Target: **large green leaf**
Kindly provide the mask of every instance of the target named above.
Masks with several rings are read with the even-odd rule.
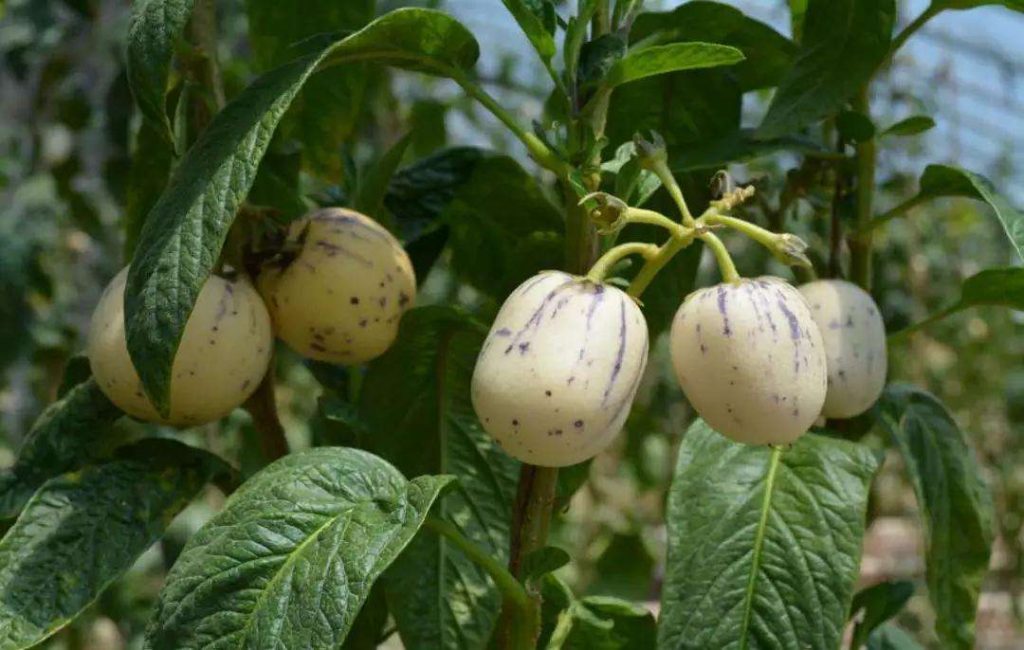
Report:
[[[282,119],[280,131],[302,143],[305,160],[315,170],[326,177],[337,179],[342,175],[341,145],[352,133],[363,105],[363,96],[367,80],[366,64],[354,64],[336,67],[317,74],[308,80]],[[261,70],[269,70],[293,60],[300,54],[296,44],[315,35],[362,28],[373,17],[376,0],[304,0],[299,10],[294,4],[275,0],[246,0],[249,38],[257,67]]]
[[[974,622],[982,581],[987,571],[993,537],[993,506],[991,496],[983,480],[979,466],[965,436],[944,406],[931,394],[910,385],[889,385],[878,404],[879,422],[889,433],[902,456],[922,513],[926,548],[926,573],[930,599],[936,611],[936,630],[946,648],[971,648],[974,644]]]
[[[173,54],[183,38],[185,29],[194,5],[194,0],[136,0],[132,7],[132,15],[128,31],[126,51],[126,66],[130,88],[143,116],[151,122],[159,137],[169,145],[174,141],[166,108],[167,88]]]
[[[746,57],[728,70],[738,78],[742,90],[751,90],[775,86],[788,70],[797,49],[793,43],[769,26],[745,15],[738,9],[722,3],[697,0],[682,5],[670,12],[649,12],[638,15],[630,34],[630,40],[636,42],[658,33],[659,39],[677,42],[692,41],[703,41],[728,45],[739,49]]]
[[[799,153],[822,153],[826,151],[818,144],[806,138],[793,136],[765,139],[755,137],[753,131],[746,129],[738,129],[712,140],[669,148],[670,168],[676,172],[703,170],[718,170],[730,164],[748,162],[784,151]]]
[[[1005,196],[986,178],[978,174],[955,167],[944,165],[929,165],[925,170],[920,180],[920,188],[916,198],[923,201],[933,198],[959,196],[986,202],[991,206],[1018,256],[1024,261],[1024,213],[1012,206]]]
[[[14,517],[40,486],[49,479],[85,464],[102,447],[101,440],[122,412],[105,397],[93,379],[89,379],[70,390],[67,395],[47,408],[36,421],[25,440],[13,466],[0,472],[0,518]]]
[[[453,474],[459,481],[434,512],[495,558],[507,558],[512,503],[515,493],[519,465],[502,452],[482,429],[470,404],[469,384],[475,360],[486,332],[483,326],[449,307],[428,307],[412,310],[403,317],[397,342],[386,354],[371,365],[361,391],[359,409],[373,434],[368,441],[372,450],[390,460],[406,474],[438,473]],[[487,574],[439,535],[418,536],[386,575],[387,599],[403,641],[408,648],[483,648],[490,636],[502,601],[499,593]]]
[[[10,649],[31,647],[62,628],[98,597],[108,585],[126,571],[139,556],[158,539],[172,519],[213,476],[227,467],[214,456],[171,440],[148,439],[121,450],[116,458],[47,480],[0,543],[0,647]]]
[[[895,16],[895,0],[810,0],[803,23],[803,36],[800,52],[788,75],[782,80],[759,130],[762,137],[776,137],[794,132],[815,121],[835,113],[873,74],[889,53]]]
[[[220,647],[334,648],[340,646],[376,579],[409,542],[450,477],[426,476],[407,481],[392,465],[364,451],[323,446],[286,456],[257,473],[229,498],[225,508],[191,538],[169,574],[147,633],[147,646],[156,649]]]
[[[563,253],[561,233],[564,227],[558,210],[548,199],[535,179],[514,160],[508,156],[488,154],[474,166],[471,177],[460,187],[442,215],[443,222],[449,227],[452,266],[464,280],[498,300],[502,300],[521,282],[541,270],[560,267]]]
[[[607,87],[615,87],[644,78],[678,71],[718,67],[732,65],[744,60],[744,54],[739,50],[730,46],[696,42],[688,42],[648,47],[630,52],[612,64],[604,80]]]
[[[878,462],[868,448],[851,442],[809,434],[784,451],[733,443],[697,420],[684,437],[670,493],[667,514],[669,546],[658,640],[658,648],[835,648],[840,645],[859,565],[868,489]]]
[[[252,185],[261,158],[280,119],[305,81],[324,62],[329,65],[367,59],[434,74],[461,75],[475,62],[479,49],[470,32],[443,12],[409,8],[384,15],[359,32],[328,44],[306,56],[263,75],[220,112],[179,164],[167,187],[146,220],[128,278],[126,297],[126,327],[129,351],[148,395],[161,412],[167,413],[172,362],[194,302],[215,263],[239,205]]]

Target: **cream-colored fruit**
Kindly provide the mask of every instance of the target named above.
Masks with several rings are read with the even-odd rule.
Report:
[[[185,328],[172,368],[169,418],[161,418],[144,394],[141,382],[128,354],[124,325],[124,295],[128,269],[124,268],[108,285],[94,310],[87,342],[87,353],[93,375],[103,393],[122,410],[139,419],[182,427],[193,426],[217,420],[242,404],[256,389],[267,370],[271,356],[273,340],[269,316],[260,296],[250,282],[243,278],[231,280],[212,275],[202,288]]]
[[[621,290],[561,272],[547,271],[528,279],[508,297],[497,316],[480,353],[472,377],[471,400],[482,425],[507,453],[522,461],[541,466],[560,467],[584,461],[607,447],[623,426],[644,371],[648,352],[648,333],[645,319],[634,301]]]
[[[261,274],[258,285],[267,303],[277,335],[296,351],[308,358],[340,364],[358,364],[377,357],[388,349],[396,337],[401,316],[415,302],[416,280],[410,259],[398,241],[378,223],[359,213],[341,208],[328,208],[315,211],[290,226],[288,243],[299,248],[297,255],[285,266],[269,266]]]
[[[809,429],[819,415],[826,394],[826,362],[821,335],[811,316],[808,305],[797,290],[779,278],[763,277],[755,279],[744,279],[736,284],[725,283],[691,293],[677,311],[671,329],[671,355],[678,380],[691,405],[712,428],[738,442],[750,444],[784,444],[792,442]]]
[[[820,280],[803,285],[799,289],[811,307],[811,313],[820,330],[824,343],[828,368],[828,388],[822,414],[830,418],[850,418],[865,412],[875,403],[884,388],[887,370],[887,350],[884,324],[876,304],[870,295],[855,284],[841,280]]]

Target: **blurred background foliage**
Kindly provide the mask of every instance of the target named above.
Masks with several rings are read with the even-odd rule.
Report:
[[[82,349],[89,313],[102,288],[122,265],[126,214],[145,205],[147,170],[158,169],[167,152],[140,132],[126,80],[123,51],[130,6],[123,0],[7,0],[0,23],[0,466],[7,465],[28,427],[58,390],[65,368]],[[449,82],[376,68],[330,71],[305,91],[276,137],[250,200],[288,217],[304,210],[303,195],[326,203],[350,200],[353,176],[407,133],[406,166],[451,145],[472,145],[511,155],[529,172],[537,173],[518,146]],[[902,341],[891,350],[891,377],[925,386],[949,405],[982,459],[999,508],[1000,535],[979,618],[979,648],[1021,647],[1024,565],[1024,334],[1021,314],[995,307],[964,311]],[[590,477],[556,524],[555,541],[574,557],[564,575],[580,592],[656,602],[665,541],[664,499],[680,437],[692,415],[673,381],[662,336],[625,434],[589,467],[563,473]],[[440,196],[391,193],[383,218],[396,219],[427,269],[447,237],[453,244],[426,277],[420,303],[457,302],[487,321],[516,280],[559,259],[560,244],[548,230],[546,189],[513,205],[500,205],[502,180],[523,171],[506,158],[452,157],[452,165],[473,165],[474,183]],[[952,303],[962,279],[986,267],[1007,265],[1012,257],[997,223],[980,203],[952,200],[928,205],[893,223],[877,241],[875,294],[893,331]],[[669,122],[658,110],[641,120],[636,110],[662,81],[635,84],[615,98],[609,131],[615,146],[639,127],[658,126],[672,143],[697,146],[759,121],[769,97],[764,90],[742,95],[734,79],[712,72],[674,74],[667,83],[702,90],[679,99],[688,119]],[[168,537],[48,647],[101,648],[141,647],[140,634],[165,572],[187,538],[221,503],[213,491],[177,520]],[[546,80],[497,1],[439,0],[420,4],[453,11],[475,31],[483,45],[502,44],[482,58],[480,70],[487,87],[524,119],[545,120]],[[911,522],[914,499],[893,455],[875,484],[863,579],[921,578],[920,535]],[[756,182],[766,202],[747,217],[803,235],[821,258],[827,255],[828,193],[817,186],[796,197],[779,196],[786,173],[813,173],[796,154],[784,153],[730,168],[738,180]],[[280,371],[279,401],[292,448],[346,439],[345,418],[318,405],[346,392],[348,372],[302,363],[286,353]],[[263,69],[287,59],[290,43],[261,33],[261,26],[282,20],[270,2],[218,1],[219,57],[228,99]],[[942,132],[970,141],[972,132],[946,110],[949,72],[915,60],[913,47],[876,86],[876,120],[889,125],[910,114],[932,114]],[[949,139],[930,136],[885,139],[879,174],[882,206],[893,205],[915,193],[918,173],[927,162],[957,162]],[[223,424],[184,434],[252,470],[261,466],[248,417],[239,412]],[[1024,174],[1016,162],[1024,132],[1006,127],[1003,143],[970,154],[1003,192],[1020,200]],[[291,22],[297,40],[314,30],[309,20],[322,20],[336,30],[356,27],[372,15],[406,3],[367,0],[348,4],[340,14]],[[503,255],[482,248],[493,234],[475,219],[480,211],[511,212],[497,221],[528,243]],[[758,249],[730,237],[741,272],[790,275]],[[712,267],[684,254],[673,271],[676,291],[717,280]],[[901,623],[933,645],[922,586]],[[788,34],[783,3],[739,3]],[[450,233],[430,221],[431,201],[441,201],[458,214]],[[706,172],[686,179],[696,203],[706,199]],[[673,304],[658,307],[652,294],[652,328],[662,328]],[[1019,98],[1024,58],[1018,57],[1010,77]],[[955,58],[962,43],[944,43],[942,51]],[[171,96],[192,91],[183,75]],[[125,437],[144,425],[122,422]],[[1002,14],[1023,30],[1024,19]]]

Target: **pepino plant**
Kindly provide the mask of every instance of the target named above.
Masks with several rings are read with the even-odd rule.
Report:
[[[120,227],[104,290],[85,334],[85,357],[62,358],[53,401],[30,426],[10,467],[0,472],[0,649],[85,646],[82,635],[120,618],[97,647],[473,650],[798,648],[975,647],[977,607],[993,544],[996,509],[972,440],[940,398],[909,382],[903,343],[940,320],[973,306],[1024,308],[1024,215],[984,176],[945,164],[925,167],[916,194],[880,211],[904,171],[879,166],[880,151],[935,122],[920,116],[883,129],[873,90],[908,39],[937,15],[992,4],[1020,13],[1021,3],[937,0],[898,30],[896,0],[791,1],[789,26],[770,26],[725,3],[693,0],[661,12],[639,0],[482,0],[471,5],[502,11],[539,75],[524,90],[516,77],[478,65],[482,44],[446,4],[323,0],[300,3],[135,0],[103,128],[120,129],[121,160],[106,160]],[[923,204],[952,196],[983,203],[995,216],[991,248],[1014,263],[969,276],[941,310],[912,324],[891,296],[906,255],[890,251],[902,220]],[[913,640],[904,623],[915,584],[861,573],[866,531],[884,506],[883,485],[900,483],[916,500],[923,545],[922,588],[932,612]],[[67,4],[99,36],[103,13],[81,2]],[[83,53],[76,50],[33,78],[48,79]],[[78,186],[65,168],[55,186],[72,199]],[[490,149],[449,142],[467,131]],[[1012,540],[1011,516],[999,528]]]

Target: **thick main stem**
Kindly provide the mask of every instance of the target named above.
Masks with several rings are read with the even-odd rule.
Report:
[[[856,152],[857,183],[856,190],[856,227],[849,240],[851,256],[851,265],[850,272],[851,280],[869,292],[871,286],[872,248],[872,233],[869,227],[872,219],[875,174],[877,153],[875,139],[870,139],[857,145]],[[854,109],[870,118],[869,88],[866,84],[858,93],[854,101]]]

